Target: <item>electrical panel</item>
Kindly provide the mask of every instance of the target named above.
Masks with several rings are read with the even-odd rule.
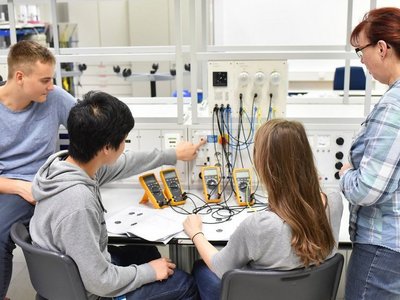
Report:
[[[353,139],[357,131],[360,127],[358,124],[305,124],[307,134],[314,156],[320,180],[321,186],[329,188],[338,186],[339,178],[339,171],[345,162],[348,162],[348,156],[350,147]]]
[[[156,148],[163,150],[174,148],[180,141],[188,140],[197,143],[204,137],[208,142],[199,149],[197,158],[190,162],[178,161],[175,167],[184,189],[201,188],[202,184],[201,171],[204,166],[214,166],[219,167],[222,186],[228,189],[233,188],[229,183],[233,178],[234,168],[249,169],[252,175],[251,180],[253,187],[259,186],[258,177],[253,165],[253,146],[255,133],[258,128],[265,120],[244,121],[240,124],[237,119],[233,121],[220,115],[222,119],[214,120],[210,123],[187,126],[182,126],[171,124],[138,124],[128,135],[125,140],[126,150],[135,151],[150,151]],[[322,188],[337,188],[339,180],[339,171],[348,158],[349,149],[353,139],[360,127],[359,123],[346,124],[341,120],[336,120],[325,123],[314,123],[312,119],[298,119],[304,124],[314,156]],[[67,129],[61,127],[59,131],[58,150],[68,149],[69,142]],[[116,186],[120,184],[132,186],[139,185],[138,175],[115,182]],[[170,169],[170,166],[164,166],[152,171],[157,174],[162,170]],[[224,75],[219,79],[224,80]]]
[[[252,180],[252,186],[258,186],[258,179],[253,164],[253,140],[248,138],[246,144],[242,142],[240,146],[235,146],[235,141],[225,144],[225,151],[221,139],[220,133],[214,129],[210,129],[211,125],[193,125],[189,130],[189,136],[193,141],[197,140],[201,137],[205,137],[208,143],[199,150],[198,157],[189,164],[189,179],[190,187],[197,187],[201,186],[201,168],[204,166],[219,166],[221,169],[221,180],[225,181],[225,185],[229,190],[229,184],[226,184],[227,180],[231,178],[234,168],[245,168],[250,169],[253,175]],[[348,155],[351,143],[356,133],[359,128],[359,124],[317,124],[303,123],[311,146],[320,180],[321,186],[325,188],[337,188],[339,181],[339,171],[343,164],[348,161]]]
[[[189,129],[189,137],[194,142],[202,138],[206,139],[207,143],[199,149],[197,158],[189,163],[189,181],[190,187],[195,186],[201,186],[202,182],[201,173],[202,168],[208,166],[215,166],[220,168],[220,173],[221,181],[226,182],[226,180],[232,178],[234,168],[244,168],[253,169],[253,141],[255,128],[244,122],[240,130],[241,134],[238,137],[238,129],[236,125],[230,130],[225,129],[222,133],[216,126],[194,125]],[[257,181],[256,177],[253,182]]]
[[[249,118],[254,117],[255,113],[260,117],[268,119],[285,116],[285,110],[288,86],[288,70],[287,61],[269,61],[208,61],[208,102],[210,113],[214,112],[216,107],[222,107],[231,109],[234,117],[244,110]]]

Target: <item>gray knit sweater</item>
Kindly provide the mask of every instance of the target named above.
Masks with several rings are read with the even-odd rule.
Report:
[[[283,270],[298,268],[303,266],[299,258],[294,252],[291,246],[291,240],[292,236],[290,227],[276,214],[270,211],[263,211],[255,213],[247,218],[242,222],[231,236],[226,246],[212,257],[212,270],[221,278],[226,271],[247,266],[254,268],[263,268]],[[326,212],[331,224],[334,237],[337,245],[343,206],[341,195],[336,192],[328,194],[328,206]],[[338,251],[336,247],[329,257],[334,255]]]

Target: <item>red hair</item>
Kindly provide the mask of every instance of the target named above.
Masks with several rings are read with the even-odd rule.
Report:
[[[375,44],[380,40],[384,41],[391,46],[398,57],[400,57],[400,9],[393,7],[386,7],[382,8],[374,9],[365,14],[362,21],[355,27],[351,35],[350,39],[350,43],[354,46],[358,46],[358,42],[360,33],[364,32],[370,43]]]

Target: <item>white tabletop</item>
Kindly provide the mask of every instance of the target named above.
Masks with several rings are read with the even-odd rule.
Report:
[[[155,213],[161,215],[179,222],[183,221],[187,217],[182,211],[192,212],[195,207],[192,201],[188,199],[184,205],[173,208],[154,209],[150,203],[144,204],[139,203],[144,193],[141,188],[127,187],[119,188],[113,187],[101,188],[102,199],[104,206],[107,210],[106,219],[115,216],[120,212],[125,210],[130,207],[138,209],[153,209]],[[203,227],[203,231],[208,240],[213,241],[227,241],[239,224],[243,220],[250,214],[262,209],[262,207],[243,208],[240,213],[235,214],[232,218],[228,218],[229,214],[231,213],[229,209],[221,209],[221,206],[211,204],[210,207],[212,214],[208,213],[207,208],[200,212],[204,223]],[[348,204],[343,196],[343,200],[344,208],[339,236],[339,243],[350,243],[348,231],[348,223],[349,217]],[[186,234],[182,231],[173,237],[178,238],[178,243],[190,243]],[[203,206],[202,202],[195,197],[189,194],[189,198],[193,199],[198,207]],[[228,202],[228,206],[238,207],[237,206],[233,196]],[[201,192],[197,191],[192,192],[202,198]],[[259,202],[265,202],[265,199],[260,199]],[[178,211],[182,212],[181,214],[176,211]]]

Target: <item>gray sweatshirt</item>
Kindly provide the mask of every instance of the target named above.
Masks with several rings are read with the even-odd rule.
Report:
[[[95,179],[90,178],[82,169],[65,161],[67,152],[63,151],[52,155],[39,170],[33,181],[32,193],[37,202],[30,224],[30,233],[35,244],[43,248],[61,252],[71,257],[77,265],[89,299],[97,299],[97,296],[110,297],[124,294],[156,280],[156,273],[149,264],[135,265],[124,267],[117,266],[112,264],[110,255],[107,250],[108,235],[101,200],[99,186],[117,179],[125,178],[164,165],[173,165],[177,162],[174,148],[163,152],[156,150],[149,152],[124,152],[114,165],[102,167],[96,174]]]
[[[291,240],[292,236],[290,226],[286,223],[276,214],[267,210],[266,211],[258,212],[248,217],[242,222],[231,236],[226,246],[212,257],[212,269],[220,279],[226,271],[238,268],[242,268],[248,266],[255,268],[286,270],[303,267],[302,263],[291,247]],[[328,205],[326,212],[331,225],[333,234],[337,245],[343,206],[341,195],[336,192],[328,194]],[[333,256],[337,250],[336,246],[329,257]]]

